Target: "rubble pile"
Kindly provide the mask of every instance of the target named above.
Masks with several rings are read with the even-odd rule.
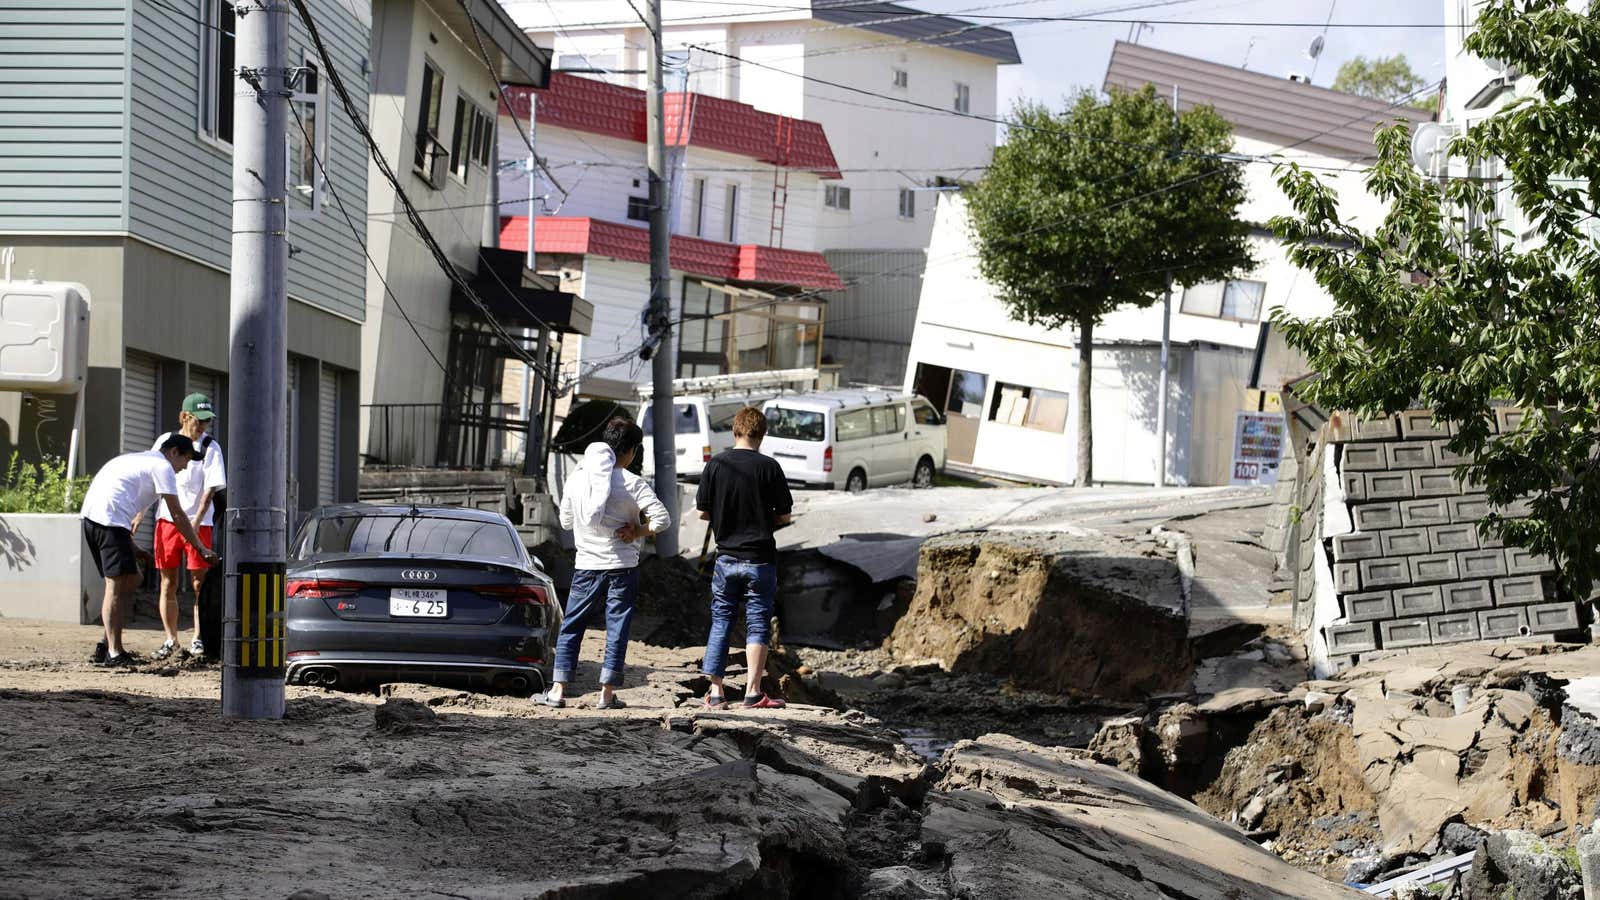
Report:
[[[1137,541],[1102,535],[1011,532],[959,532],[930,539],[922,546],[914,598],[884,647],[900,662],[936,661],[955,674],[986,673],[1003,675],[1020,687],[1084,697],[1143,700],[1153,694],[1187,690],[1193,672],[1180,573],[1170,554],[1153,541]]]

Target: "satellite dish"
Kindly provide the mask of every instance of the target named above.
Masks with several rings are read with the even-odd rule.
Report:
[[[1419,125],[1413,135],[1411,143],[1411,158],[1415,167],[1427,174],[1434,175],[1442,171],[1445,155],[1445,146],[1451,135],[1451,129],[1438,123],[1426,122]]]
[[[1306,52],[1308,58],[1314,60],[1318,59],[1323,51],[1325,44],[1325,37],[1320,34],[1314,37]]]
[[[1498,75],[1505,73],[1508,64],[1502,60],[1491,58],[1483,58],[1482,61],[1488,69]]]

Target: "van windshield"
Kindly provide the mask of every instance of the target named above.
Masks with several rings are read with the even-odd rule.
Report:
[[[675,404],[675,428],[674,433],[678,435],[696,434],[700,431],[698,409],[692,404]],[[648,436],[653,434],[653,407],[646,405],[642,417],[641,429]]]
[[[819,411],[791,409],[782,407],[773,407],[767,411],[768,427],[768,435],[776,438],[812,442],[820,442],[825,440],[825,414]]]

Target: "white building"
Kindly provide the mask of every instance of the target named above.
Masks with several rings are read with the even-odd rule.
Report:
[[[950,460],[973,469],[1037,481],[1070,483],[1076,475],[1077,428],[1075,331],[1047,329],[1013,321],[978,271],[961,197],[941,197],[905,384],[941,404],[950,414]],[[1271,309],[1280,305],[1301,316],[1331,310],[1331,300],[1312,278],[1289,263],[1282,245],[1264,226],[1271,217],[1292,211],[1274,180],[1271,162],[1255,162],[1245,167],[1249,196],[1240,213],[1257,227],[1252,241],[1259,266],[1245,277],[1223,284],[1197,285],[1173,298],[1170,324],[1172,345],[1166,449],[1169,479],[1176,484],[1228,484],[1230,477],[1235,417],[1252,385],[1273,389],[1301,371],[1292,354],[1273,352],[1266,322]],[[1150,82],[1164,97],[1178,84],[1182,109],[1210,104],[1235,126],[1235,152],[1254,159],[1271,156],[1313,167],[1336,186],[1344,216],[1360,225],[1376,224],[1383,209],[1364,189],[1361,169],[1374,153],[1372,135],[1375,124],[1397,118],[1425,119],[1424,112],[1119,41],[1111,57],[1106,89],[1137,89]],[[1148,484],[1157,476],[1156,392],[1162,324],[1160,302],[1146,309],[1127,309],[1111,314],[1095,331],[1093,423],[1096,480]]]
[[[676,91],[664,99],[669,163],[674,178],[670,293],[676,319],[673,351],[680,377],[818,366],[826,307],[819,293],[843,286],[817,248],[817,200],[822,182],[839,179],[828,137],[817,123],[772,114],[726,99]],[[500,148],[507,161],[527,153],[511,118],[534,123],[543,169],[533,181],[535,267],[594,306],[590,335],[568,345],[563,364],[583,397],[631,398],[635,384],[648,379],[648,368],[637,355],[645,336],[643,314],[649,302],[648,179],[645,163],[645,93],[639,89],[556,73],[547,90],[512,90],[501,107]],[[502,246],[526,251],[530,188],[525,167],[508,166],[502,177]]]
[[[853,289],[831,296],[828,353],[845,362],[845,378],[892,372],[897,381],[909,341],[922,267],[933,228],[934,188],[979,177],[992,156],[998,114],[997,67],[1021,62],[1010,32],[889,3],[771,5],[664,0],[662,42],[667,55],[682,62],[688,91],[747,103],[763,111],[820,124],[828,134],[843,178],[814,185],[809,203],[816,211],[817,244],[837,271],[850,273]],[[506,0],[506,9],[543,46],[554,47],[557,69],[612,70],[590,76],[642,88],[649,36],[626,0]],[[771,245],[792,248],[786,233]]]

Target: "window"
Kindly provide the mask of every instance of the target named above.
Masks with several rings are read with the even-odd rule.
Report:
[[[420,106],[415,144],[414,166],[426,175],[431,173],[432,161],[444,150],[438,139],[442,102],[443,76],[430,62],[425,61],[421,87]]]
[[[883,436],[901,433],[904,429],[904,419],[903,406],[898,404],[893,406],[879,407],[871,409],[872,419],[872,428],[874,436]]]
[[[987,375],[963,370],[951,370],[951,379],[946,409],[951,414],[974,418],[981,415],[983,402],[987,389]]]
[[[768,428],[768,436],[782,439],[812,442],[825,441],[825,414],[818,411],[775,407],[767,410]]]
[[[725,191],[725,231],[724,240],[731,243],[737,241],[738,232],[737,228],[738,210],[738,184],[728,184]]]
[[[908,87],[908,74],[907,70],[899,68],[892,68],[892,82],[894,87],[899,88],[904,88]]]
[[[706,195],[706,178],[696,178],[693,185],[692,204],[690,212],[691,218],[689,225],[689,233],[697,237],[703,236],[704,230],[704,219]]]
[[[323,92],[318,66],[308,54],[291,98],[291,116],[287,124],[288,138],[286,158],[288,195],[291,201],[290,212],[297,208],[315,213],[321,210],[322,193],[327,174],[323,169],[327,160],[327,120],[321,111]]]
[[[233,4],[227,0],[203,0],[204,19],[201,24],[200,95],[199,123],[202,135],[213,140],[231,145],[233,139],[235,40],[236,17]]]
[[[326,517],[316,520],[299,549],[300,558],[344,555],[411,554],[422,556],[468,557],[519,562],[522,558],[520,542],[515,531],[497,522],[473,518],[429,514],[425,515],[352,514]]]
[[[911,219],[915,218],[915,192],[907,188],[901,188],[899,191],[898,206],[899,206],[898,213],[899,217],[905,219]]]
[[[491,165],[493,157],[493,141],[495,137],[495,122],[489,114],[474,106],[474,125],[472,135],[472,157],[480,166],[487,168]]]
[[[628,196],[626,217],[631,220],[648,221],[650,209],[650,200],[646,197]]]
[[[708,420],[709,430],[713,433],[731,433],[733,428],[733,421],[738,412],[748,405],[743,402],[733,402],[735,403],[713,404],[708,407]]]
[[[840,185],[825,185],[824,202],[825,207],[846,211],[850,210],[850,188]]]
[[[1180,311],[1187,314],[1246,321],[1259,321],[1265,286],[1263,282],[1246,280],[1230,280],[1226,282],[1203,283],[1185,289]]]
[[[455,110],[450,157],[450,170],[452,175],[464,182],[467,178],[472,150],[472,136],[471,132],[476,120],[471,103],[464,97],[458,95]]]
[[[912,416],[916,424],[923,426],[939,426],[945,424],[937,412],[928,402],[920,399],[912,403]]]
[[[860,409],[837,414],[835,424],[835,441],[842,443],[847,441],[866,438],[872,436],[873,430],[872,413],[871,409]]]
[[[970,86],[964,83],[957,82],[954,86],[955,90],[953,109],[961,113],[966,113],[970,112]]]
[[[1064,433],[1067,419],[1068,397],[1065,393],[1004,383],[997,383],[988,419],[999,423],[1057,433]]]

